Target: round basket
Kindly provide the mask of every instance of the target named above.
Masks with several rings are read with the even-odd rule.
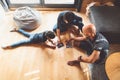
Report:
[[[120,52],[116,52],[114,53],[113,53],[107,58],[105,66],[107,75],[109,76],[107,77],[111,80],[120,80],[120,60],[119,62],[120,58]]]

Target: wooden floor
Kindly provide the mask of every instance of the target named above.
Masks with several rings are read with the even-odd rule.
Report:
[[[67,61],[75,59],[80,55],[84,55],[83,51],[82,50],[78,50],[74,48],[65,48],[65,47],[58,49],[58,48],[54,50],[52,49],[43,47],[39,45],[30,45],[28,46],[21,46],[14,49],[5,50],[1,48],[0,49],[0,80],[89,80],[89,76],[87,64],[83,63],[81,63],[81,67],[72,67],[67,65]],[[10,32],[10,30],[14,28],[13,13],[14,12],[8,12],[10,13],[6,13],[6,14],[4,17],[0,17],[1,18],[0,21],[0,47],[3,45],[8,45],[23,39],[25,39],[25,37],[15,32]],[[52,30],[53,25],[56,23],[57,17],[60,12],[61,11],[41,11],[42,17],[42,23],[40,27],[30,33],[32,33],[41,32],[45,30]],[[82,16],[84,24],[90,23],[87,21],[87,17],[84,14],[78,13],[75,14]]]

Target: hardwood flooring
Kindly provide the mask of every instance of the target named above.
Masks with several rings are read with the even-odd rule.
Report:
[[[75,59],[80,55],[85,55],[84,52],[84,51],[73,48],[67,48],[64,46],[65,47],[58,49],[57,47],[55,50],[48,48],[35,44],[36,45],[21,46],[13,49],[9,49],[5,50],[1,48],[0,49],[0,80],[89,80],[89,74],[87,64],[83,63],[81,63],[81,67],[72,67],[67,65],[67,61]],[[5,16],[0,19],[0,46],[7,45],[11,44],[20,40],[25,39],[25,37],[15,32],[11,32],[9,31],[15,27],[15,25],[13,19],[13,12],[8,12],[10,13],[6,13]],[[59,11],[41,11],[42,17],[42,24],[38,28],[31,32],[32,33],[41,32],[45,30],[52,30],[52,28],[56,22],[58,14],[61,12]],[[88,19],[87,18],[84,14],[78,13],[75,14],[79,15],[83,17],[83,22],[86,24],[90,22],[86,20]]]

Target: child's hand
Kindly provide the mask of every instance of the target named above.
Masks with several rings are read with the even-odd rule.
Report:
[[[59,43],[57,43],[57,47],[60,48],[64,46],[65,45],[61,42]]]
[[[52,42],[53,45],[56,45],[56,42]]]
[[[75,35],[79,35],[80,33],[79,29],[75,29],[71,31],[73,32],[72,33]]]

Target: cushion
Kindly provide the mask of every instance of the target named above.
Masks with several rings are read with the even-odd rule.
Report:
[[[95,24],[97,31],[100,32],[107,38],[109,42],[114,43],[120,43],[120,8],[116,6],[93,6],[91,7],[90,8],[90,12],[89,16],[90,20],[93,24]]]
[[[119,6],[120,8],[120,0],[115,0],[114,2],[115,6]]]
[[[38,28],[36,27],[40,26],[41,20],[41,14],[37,12],[38,11],[31,9],[33,8],[27,7],[21,7],[17,9],[16,9],[14,13],[13,18],[15,22],[16,25],[20,28],[28,30],[32,30]]]

